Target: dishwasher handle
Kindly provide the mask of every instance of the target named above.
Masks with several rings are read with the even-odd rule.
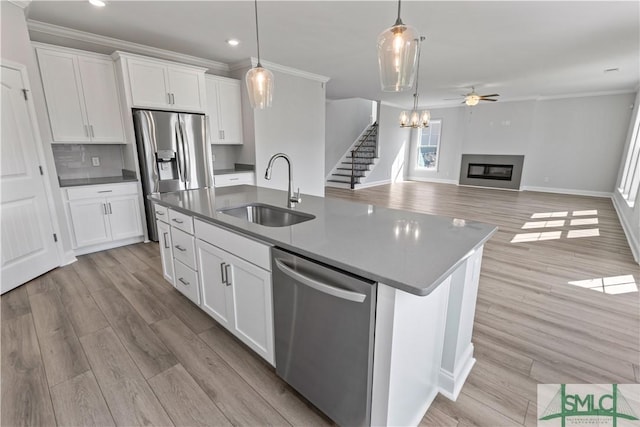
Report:
[[[299,273],[279,259],[275,259],[275,264],[283,273],[297,281],[298,281],[318,291],[343,299],[359,303],[363,303],[367,295],[339,288],[338,288],[311,278]]]

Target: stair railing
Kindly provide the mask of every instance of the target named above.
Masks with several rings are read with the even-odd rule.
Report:
[[[352,163],[350,184],[350,188],[353,189],[355,188],[355,161],[356,155],[360,150],[365,142],[367,142],[374,130],[376,130],[378,125],[375,121],[363,139],[358,145],[351,153]],[[376,143],[374,153],[374,157],[378,156],[377,155],[377,140]]]

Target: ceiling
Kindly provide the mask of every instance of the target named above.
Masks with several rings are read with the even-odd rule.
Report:
[[[425,106],[459,105],[459,100],[444,100],[469,92],[473,85],[480,94],[501,93],[500,101],[561,97],[637,90],[640,80],[640,1],[406,1],[402,2],[402,20],[427,37],[423,44],[420,71],[420,105]],[[387,93],[380,90],[377,64],[376,41],[378,34],[395,22],[398,7],[396,1],[278,1],[260,0],[258,6],[262,60],[330,77],[327,87],[327,97],[331,99],[358,97],[409,107],[413,104],[412,93]],[[27,19],[34,20],[231,64],[256,55],[254,1],[228,1],[110,1],[105,8],[97,8],[84,1],[33,1],[27,9]],[[240,45],[232,48],[224,41],[230,38],[240,39]],[[619,71],[604,72],[613,67]]]

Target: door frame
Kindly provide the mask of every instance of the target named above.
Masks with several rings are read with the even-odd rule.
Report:
[[[49,170],[45,158],[42,139],[38,125],[32,90],[26,65],[12,61],[0,57],[0,66],[18,71],[22,78],[24,86],[28,93],[26,102],[31,129],[33,133],[36,152],[38,161],[44,175],[42,175],[49,217],[53,231],[58,237],[55,243],[57,260],[59,266],[63,266],[64,254],[64,249],[62,245],[62,237],[59,225],[59,219],[55,207],[55,203],[53,197],[53,190],[51,186]],[[74,256],[68,263],[74,262],[76,260]]]

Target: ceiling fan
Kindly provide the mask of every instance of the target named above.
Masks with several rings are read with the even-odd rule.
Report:
[[[489,101],[494,102],[498,100],[493,98],[501,95],[495,94],[479,95],[475,90],[473,86],[470,93],[463,95],[464,99],[462,103],[469,106],[473,106],[477,105],[481,101]],[[459,99],[457,98],[450,98],[453,99]]]

